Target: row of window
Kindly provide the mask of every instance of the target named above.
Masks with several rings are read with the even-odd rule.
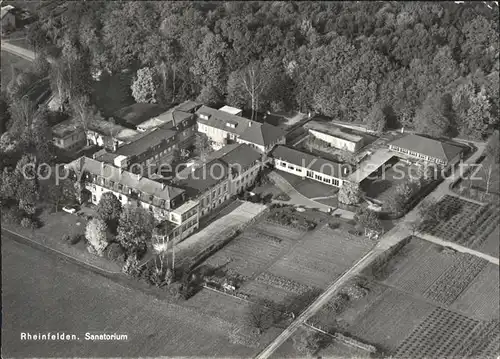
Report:
[[[444,161],[424,155],[421,154],[416,152],[407,150],[407,149],[396,147],[392,146],[394,147],[391,148],[399,152],[411,155],[412,156],[420,158],[428,161],[432,161],[437,163],[441,163],[444,164]]]

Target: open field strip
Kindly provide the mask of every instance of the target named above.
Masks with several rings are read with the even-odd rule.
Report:
[[[441,308],[435,308],[425,319],[405,340],[399,347],[395,353],[395,357],[445,357],[450,357],[459,356],[469,345],[468,339],[481,322]]]
[[[373,243],[365,238],[361,237],[353,239],[345,239],[346,235],[339,230],[332,230],[326,225],[315,230],[299,243],[287,254],[270,268],[269,272],[277,276],[287,278],[307,286],[324,288],[333,280],[352,265],[357,260],[367,253],[373,247]]]
[[[464,313],[464,315],[481,320],[499,319],[499,308],[498,301],[500,296],[499,289],[499,274],[498,267],[492,264],[487,264],[470,285],[461,294],[450,307],[450,309]]]

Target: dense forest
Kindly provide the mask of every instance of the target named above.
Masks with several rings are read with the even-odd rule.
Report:
[[[52,83],[64,100],[73,96],[91,91],[91,72],[104,71],[115,73],[128,68],[148,77],[141,86],[152,94],[143,100],[167,106],[188,99],[196,99],[207,104],[226,103],[243,108],[263,111],[296,110],[309,111],[345,121],[366,123],[375,128],[405,126],[430,135],[459,135],[476,139],[484,138],[498,127],[499,71],[499,49],[498,6],[491,9],[483,3],[459,4],[451,2],[183,2],[71,2],[52,1],[40,3],[37,21],[30,27],[28,38],[38,53],[56,54],[57,61],[52,70]],[[61,83],[72,83],[69,91],[63,91]]]

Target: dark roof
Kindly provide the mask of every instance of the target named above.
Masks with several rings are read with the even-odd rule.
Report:
[[[68,164],[68,167],[79,173],[86,172],[95,175],[104,177],[106,180],[110,180],[122,184],[126,186],[156,197],[163,200],[170,200],[185,192],[183,189],[160,183],[145,177],[141,177],[130,172],[122,170],[114,166],[86,157],[80,157],[80,158]]]
[[[462,148],[446,143],[426,137],[413,134],[409,134],[393,141],[388,144],[391,145],[406,149],[411,151],[447,162],[451,160],[464,150]]]
[[[251,126],[247,128],[240,137],[240,139],[259,145],[266,146],[275,143],[278,139],[283,137],[286,133],[281,129],[266,123],[253,122]]]
[[[188,100],[184,102],[175,107],[176,110],[191,113],[195,113],[196,110],[202,106],[202,104],[200,103]]]
[[[208,126],[218,128],[234,134],[241,135],[249,126],[252,121],[248,119],[238,116],[230,114],[226,112],[214,109],[207,106],[202,106],[195,112],[198,116],[198,123],[206,124]],[[205,115],[210,116],[208,120],[199,117],[201,115]],[[227,122],[235,125],[234,128],[227,126]]]
[[[82,129],[80,123],[74,118],[70,118],[59,123],[52,127],[52,134],[58,137],[63,138],[77,131],[82,131]]]
[[[128,144],[123,145],[117,149],[116,154],[128,156],[138,155],[145,152],[150,148],[155,146],[170,138],[175,137],[176,133],[175,131],[168,129],[159,128],[145,133],[140,137],[134,141]]]
[[[260,159],[262,155],[257,151],[251,147],[245,144],[232,144],[223,147],[222,149],[212,153],[209,155],[205,164],[196,168],[187,168],[179,173],[176,182],[184,187],[194,189],[198,192],[202,192],[218,183],[229,175],[229,171],[235,171],[247,168]]]
[[[278,145],[271,153],[271,156],[276,159],[280,159],[298,166],[305,167],[318,172],[337,178],[342,178],[343,170],[344,166],[342,164],[334,162],[306,153],[282,145]]]

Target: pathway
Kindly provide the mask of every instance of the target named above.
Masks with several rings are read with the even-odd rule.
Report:
[[[1,43],[1,50],[6,51],[12,54],[13,54],[30,61],[34,61],[36,57],[36,55],[34,51],[18,46],[8,42],[7,40],[2,40]],[[54,61],[55,60],[49,57],[47,58],[48,62],[53,63]]]

